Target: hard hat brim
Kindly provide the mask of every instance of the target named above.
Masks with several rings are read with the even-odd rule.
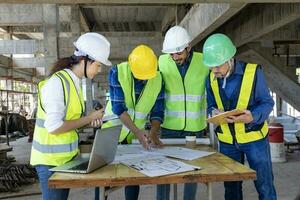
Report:
[[[171,54],[181,52],[190,45],[188,44],[186,44],[181,47],[174,48],[170,49],[163,49],[162,52],[164,53]]]
[[[101,61],[98,61],[107,66],[112,66],[112,65],[111,61],[107,60],[106,61],[102,63]]]
[[[148,80],[154,78],[156,75],[156,73],[149,74],[145,75],[135,74],[137,73],[132,73],[135,78],[141,80]]]

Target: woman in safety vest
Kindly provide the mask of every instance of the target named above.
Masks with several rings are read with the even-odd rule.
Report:
[[[89,125],[93,127],[99,127],[102,123],[103,109],[93,111],[86,116],[83,115],[85,109],[82,91],[80,82],[83,77],[92,79],[98,74],[102,65],[112,65],[108,59],[110,52],[110,44],[104,36],[96,33],[86,33],[81,36],[74,42],[75,50],[72,56],[58,60],[55,64],[49,77],[38,84],[38,107],[33,141],[32,146],[30,163],[36,168],[39,178],[42,192],[43,200],[61,200],[68,199],[69,189],[48,189],[48,179],[54,173],[49,171],[50,168],[62,165],[71,160],[79,153],[78,144],[78,136],[77,129]]]

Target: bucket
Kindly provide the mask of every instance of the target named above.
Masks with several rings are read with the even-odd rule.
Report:
[[[282,125],[279,123],[271,123],[269,126],[269,132],[268,139],[269,137],[270,146],[271,158],[272,162],[286,162],[285,148],[284,145],[284,130],[283,125]]]

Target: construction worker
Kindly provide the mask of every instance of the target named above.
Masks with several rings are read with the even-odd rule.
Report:
[[[205,42],[203,48],[203,61],[205,65],[209,66],[211,71],[206,83],[207,91],[208,113],[212,113],[214,110],[218,112],[229,111],[235,109],[239,109],[243,111],[242,115],[227,117],[226,119],[227,123],[222,124],[217,127],[215,131],[219,140],[220,152],[241,163],[244,163],[244,157],[246,156],[250,167],[257,172],[257,178],[254,182],[260,200],[276,200],[276,194],[273,182],[273,175],[269,143],[267,138],[268,132],[267,120],[269,115],[272,110],[274,103],[267,86],[265,80],[261,66],[254,64],[248,63],[235,59],[236,49],[231,40],[225,34],[212,34]],[[242,181],[237,182],[225,182],[225,200],[239,200],[243,199],[242,192]]]
[[[119,141],[122,144],[132,144],[132,139],[137,138],[145,149],[149,149],[150,142],[154,145],[162,145],[158,137],[158,132],[164,117],[164,91],[162,85],[162,78],[157,68],[157,58],[152,49],[145,45],[138,45],[130,54],[127,62],[120,63],[112,68],[109,75],[110,95],[110,101],[105,111],[106,115],[110,115],[113,111],[114,115],[118,115],[123,125],[120,136]],[[125,186],[125,200],[138,200],[139,186]],[[144,128],[148,118],[149,117],[151,124],[150,135],[144,129]],[[109,123],[107,123],[102,126],[107,127]]]
[[[78,136],[77,129],[90,124],[93,127],[98,127],[102,124],[101,119],[103,115],[103,109],[91,112],[86,116],[82,115],[85,109],[83,96],[80,81],[82,77],[93,79],[98,73],[102,65],[112,65],[108,59],[110,51],[110,44],[104,36],[96,33],[87,33],[80,36],[74,44],[76,49],[71,57],[63,58],[59,60],[55,63],[50,76],[46,79],[40,82],[38,86],[38,105],[36,122],[32,146],[30,164],[35,166],[40,182],[42,192],[43,200],[63,200],[68,199],[69,189],[52,189],[48,188],[48,179],[54,173],[48,170],[55,166],[60,166],[73,159],[79,153],[78,144]]]
[[[193,51],[190,45],[191,40],[187,31],[182,27],[178,26],[174,26],[167,31],[163,44],[162,52],[167,54],[159,56],[159,70],[161,71],[165,87],[165,115],[164,122],[162,125],[161,138],[183,138],[186,136],[196,135],[198,138],[202,135],[206,128],[206,109],[205,86],[205,81],[209,71],[207,67],[203,65],[201,53]],[[189,183],[184,185],[184,200],[191,200],[195,199],[197,184],[195,183]],[[157,190],[157,200],[169,200],[170,185],[158,185]]]

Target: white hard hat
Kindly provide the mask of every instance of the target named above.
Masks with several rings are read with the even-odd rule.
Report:
[[[165,39],[164,39],[162,52],[165,53],[177,53],[182,51],[188,46],[191,41],[190,37],[187,31],[183,27],[179,26],[175,26],[171,28],[166,32]]]
[[[76,48],[75,52],[74,50],[74,55],[77,56],[87,56],[91,59],[99,62],[103,64],[109,66],[113,64],[108,60],[108,59],[110,52],[110,44],[109,42],[103,35],[96,33],[89,32],[82,35],[73,43]]]

